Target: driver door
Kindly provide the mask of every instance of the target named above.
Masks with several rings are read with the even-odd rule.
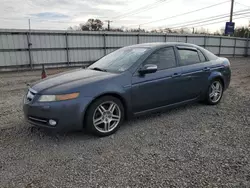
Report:
[[[156,72],[142,75],[137,72],[133,75],[132,80],[132,106],[134,113],[141,112],[160,107],[175,103],[179,101],[181,97],[181,93],[182,87],[177,83],[181,81],[181,68],[177,67],[176,56],[175,51],[173,47],[165,47],[154,52],[144,61],[140,67],[142,67],[147,64],[153,64],[157,65],[158,69]]]

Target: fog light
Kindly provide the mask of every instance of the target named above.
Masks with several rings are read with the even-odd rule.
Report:
[[[54,126],[58,123],[54,120],[50,119],[49,122],[49,124],[52,126]]]

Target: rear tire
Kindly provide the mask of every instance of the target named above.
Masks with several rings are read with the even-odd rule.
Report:
[[[206,96],[206,100],[207,104],[211,105],[215,105],[219,103],[223,95],[223,84],[221,80],[219,79],[215,79],[213,80],[212,80],[207,91]]]
[[[86,117],[85,121],[87,130],[91,133],[98,136],[106,136],[110,135],[114,133],[118,130],[124,119],[124,108],[120,100],[119,99],[112,96],[105,96],[98,99],[92,103],[88,109],[85,117]]]

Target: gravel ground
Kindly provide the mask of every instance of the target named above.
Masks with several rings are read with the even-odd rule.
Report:
[[[21,107],[22,99],[27,83],[39,79],[40,71],[13,73],[0,73],[0,187],[47,187],[51,188],[56,187],[250,187],[250,59],[242,58],[231,59],[232,77],[230,88],[226,91],[220,104],[216,106],[209,106],[199,103],[178,108],[173,110],[133,119],[125,123],[117,133],[109,137],[99,138],[80,132],[73,132],[56,136],[32,127],[24,122]],[[54,73],[50,70],[50,74]]]

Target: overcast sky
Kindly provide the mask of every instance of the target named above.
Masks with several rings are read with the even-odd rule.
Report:
[[[89,18],[97,18],[103,21],[108,19],[113,21],[110,27],[122,27],[137,28],[141,23],[141,28],[150,29],[169,27],[173,27],[177,24],[183,24],[192,21],[224,14],[229,14],[230,10],[230,1],[217,6],[190,14],[147,24],[143,24],[145,23],[169,17],[187,12],[208,6],[222,2],[226,0],[144,0],[66,0],[0,0],[0,28],[9,28],[28,29],[28,19],[31,19],[31,29],[66,29],[70,26],[78,25],[85,22]],[[250,0],[236,0],[234,11],[249,9],[250,12]],[[235,19],[236,26],[247,26],[250,19],[250,13],[244,15],[246,17],[239,19]],[[228,18],[223,18],[221,23],[202,27],[208,29],[211,31],[219,30],[225,26],[224,19],[230,19]],[[138,14],[133,14],[133,10],[137,10]],[[143,7],[147,10],[138,9]],[[106,22],[104,27],[107,27]],[[129,12],[132,15],[128,15]],[[217,20],[210,22],[216,22]],[[239,15],[237,18],[242,16]]]

